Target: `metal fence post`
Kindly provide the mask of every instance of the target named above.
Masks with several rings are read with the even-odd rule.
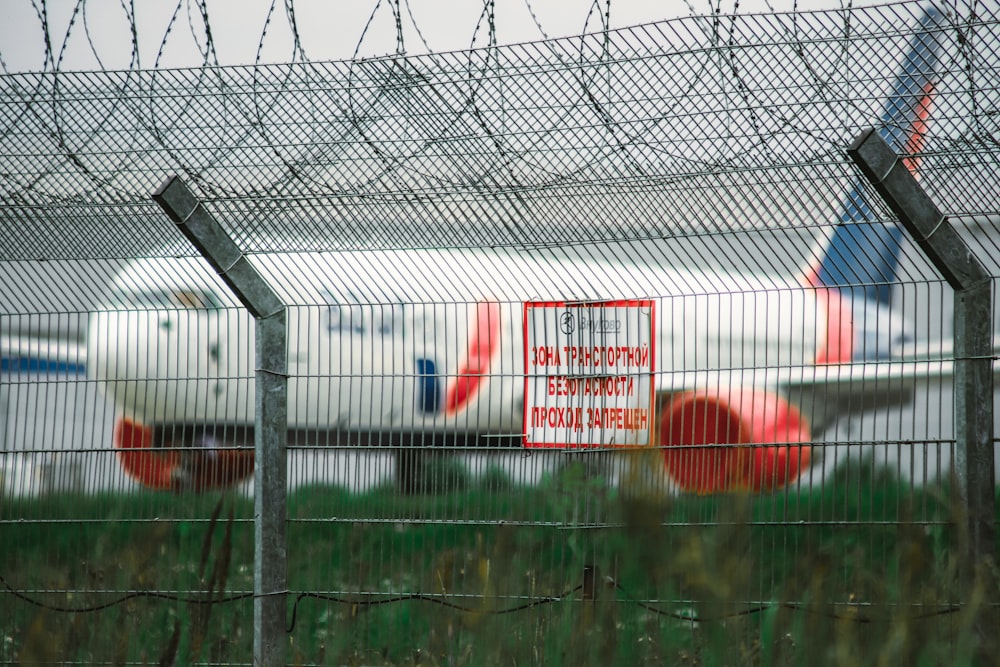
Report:
[[[957,443],[956,473],[968,523],[970,563],[991,565],[994,561],[995,503],[994,497],[992,330],[991,277],[919,184],[904,163],[873,128],[859,135],[848,149],[848,153],[916,242],[955,291],[954,322],[955,370],[954,374],[955,432]]]
[[[178,177],[174,176],[165,181],[152,196],[213,267],[255,319],[256,342],[255,415],[255,464],[254,487],[255,522],[254,599],[254,665],[285,665],[287,602],[286,482],[287,474],[287,401],[286,308],[279,298],[195,195]]]

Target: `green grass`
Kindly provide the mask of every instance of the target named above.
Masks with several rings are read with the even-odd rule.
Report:
[[[357,494],[330,487],[301,488],[288,499],[288,535],[290,658],[295,664],[506,665],[621,665],[976,664],[977,641],[981,656],[998,650],[993,633],[977,636],[976,623],[991,622],[998,591],[992,573],[974,580],[961,560],[965,525],[946,488],[914,489],[888,475],[860,467],[846,469],[816,492],[669,498],[650,492],[621,492],[574,463],[532,488],[517,487],[496,470],[475,481],[444,460],[435,463],[436,493],[405,496],[388,487]],[[251,661],[253,604],[244,594],[253,590],[253,502],[230,493],[199,496],[148,493],[130,496],[52,496],[0,507],[0,573],[9,586],[43,607],[0,589],[0,663],[175,664]]]

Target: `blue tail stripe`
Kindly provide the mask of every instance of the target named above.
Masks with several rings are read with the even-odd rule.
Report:
[[[843,210],[817,274],[818,285],[830,287],[859,286],[867,299],[888,305],[896,276],[903,232],[897,225],[873,222],[876,217],[866,197],[864,184],[861,180],[855,182],[844,201]],[[920,121],[921,106],[939,67],[942,35],[939,29],[944,17],[937,9],[930,8],[921,20],[921,30],[914,37],[881,118],[880,134],[897,154],[905,151],[911,136]]]
[[[921,31],[915,34],[908,53],[904,61],[901,74],[894,86],[881,120],[880,134],[896,154],[903,152],[909,139],[919,112],[919,103],[925,95],[929,84],[935,81],[939,67],[942,35],[938,29],[943,24],[944,16],[940,11],[932,7],[926,11],[920,22]]]

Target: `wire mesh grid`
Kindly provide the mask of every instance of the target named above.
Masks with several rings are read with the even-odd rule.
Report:
[[[225,280],[206,265],[149,195],[177,174],[287,307],[287,591],[286,642],[288,661],[302,664],[663,663],[716,660],[738,664],[970,660],[996,649],[980,620],[997,599],[995,581],[969,575],[953,406],[952,291],[919,248],[895,232],[895,216],[851,166],[843,150],[864,128],[879,127],[993,278],[998,277],[997,79],[1000,25],[990,6],[937,13],[916,2],[832,12],[691,18],[565,39],[418,56],[239,67],[5,74],[0,79],[3,148],[0,325],[4,348],[0,372],[3,661],[108,664],[191,662],[249,664],[254,643],[254,449],[258,331]]]

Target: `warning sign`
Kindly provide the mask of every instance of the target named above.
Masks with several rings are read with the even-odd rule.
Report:
[[[655,302],[650,300],[619,300],[595,302],[525,302],[524,307],[525,377],[525,447],[578,448],[648,445],[652,416],[652,390],[655,367]]]

